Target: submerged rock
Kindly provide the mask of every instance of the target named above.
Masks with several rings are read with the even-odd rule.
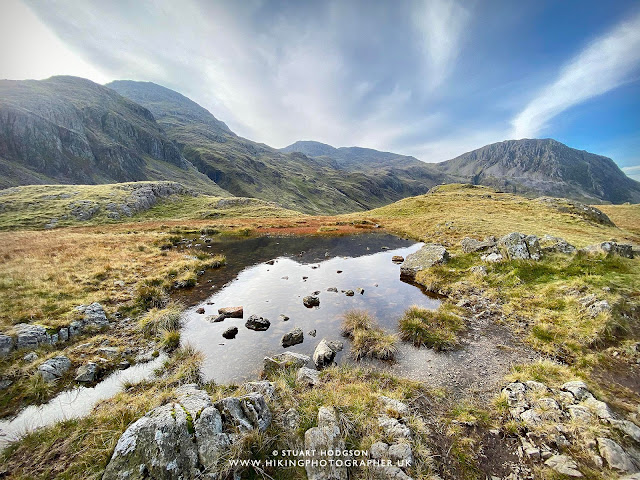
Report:
[[[225,315],[221,313],[222,314],[208,316],[207,315],[206,320],[212,323],[216,323],[224,321],[226,317]]]
[[[290,332],[289,332],[282,337],[281,342],[283,347],[285,348],[299,344],[304,342],[304,336],[303,332],[300,328],[296,328]]]
[[[443,245],[435,244],[426,244],[418,251],[407,256],[401,266],[401,278],[414,279],[418,272],[436,265],[442,264],[447,262],[449,258],[449,253]]]
[[[310,308],[320,305],[320,301],[318,297],[316,296],[305,296],[303,299],[303,303],[305,307]]]

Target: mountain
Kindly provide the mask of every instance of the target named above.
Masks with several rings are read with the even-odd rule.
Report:
[[[308,156],[303,153],[282,151],[238,136],[209,112],[189,99],[169,89],[152,83],[129,81],[115,81],[106,86],[149,109],[167,134],[180,148],[184,157],[223,188],[235,195],[258,198],[276,202],[285,207],[309,213],[343,213],[373,208],[384,205],[408,196],[424,193],[431,187],[441,182],[442,173],[435,172],[433,176],[425,176],[423,167],[417,172],[380,166],[386,162],[377,161],[377,169],[350,168],[347,172],[339,164],[360,164],[362,160],[355,161],[341,158],[335,161],[325,156]],[[356,151],[364,149],[355,149],[350,158],[356,157]],[[383,154],[395,157],[407,158],[394,154]]]
[[[363,167],[368,168],[382,168],[386,167],[403,168],[421,166],[427,165],[414,157],[401,155],[389,152],[384,152],[372,149],[359,147],[344,147],[336,148],[329,145],[313,141],[299,141],[280,150],[284,152],[298,152],[312,157],[323,158],[334,161],[337,168],[348,170],[361,170]]]
[[[571,148],[553,139],[524,139],[506,141],[488,145],[437,165],[438,170],[456,181],[497,187],[503,190],[530,196],[538,196],[542,195],[571,198],[585,202],[640,203],[640,183],[627,177],[610,158]]]
[[[60,183],[65,184],[97,184],[149,180],[172,180],[181,182],[196,190],[217,195],[229,195],[210,179],[201,173],[182,156],[178,147],[165,134],[149,110],[123,97],[111,89],[78,77],[59,76],[41,81],[0,81],[0,187],[28,184]]]

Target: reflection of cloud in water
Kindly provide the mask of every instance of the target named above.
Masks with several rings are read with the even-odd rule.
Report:
[[[417,250],[421,244],[416,244],[403,248],[379,251],[380,245],[366,252],[366,235],[359,239],[359,258],[336,257],[310,264],[299,264],[296,258],[279,257],[274,265],[260,264],[243,269],[235,279],[204,302],[187,311],[182,339],[203,351],[206,359],[203,368],[205,376],[218,382],[240,381],[258,375],[264,356],[282,352],[281,336],[298,326],[306,333],[304,342],[286,350],[311,355],[321,338],[339,339],[341,318],[345,311],[355,308],[365,309],[376,315],[381,325],[390,330],[396,331],[398,318],[409,305],[417,304],[434,309],[439,302],[426,296],[416,287],[399,280],[399,266],[390,260],[393,255],[407,255]],[[208,323],[205,316],[217,313],[217,308],[238,305],[244,306],[244,319],[228,319],[219,323]],[[245,328],[244,323],[252,313],[271,320],[271,326],[266,332],[255,332]],[[309,309],[302,304],[302,297],[309,295],[319,290],[320,307]],[[230,326],[237,326],[240,331],[234,340],[225,340],[220,334]],[[348,298],[341,290],[356,290],[359,286],[365,290],[364,295],[357,294]],[[280,313],[289,316],[287,323],[277,320]],[[194,313],[199,306],[205,308],[205,315]],[[309,336],[308,331],[317,329],[317,338]],[[327,292],[329,287],[336,287],[339,293]],[[343,242],[354,242],[350,237],[344,237]],[[339,360],[348,352],[348,346],[338,359]],[[337,250],[342,245],[335,244]]]

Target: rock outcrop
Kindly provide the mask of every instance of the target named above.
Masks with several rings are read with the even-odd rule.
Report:
[[[103,476],[103,480],[140,480],[150,478],[161,480],[187,480],[199,478],[218,478],[215,473],[221,459],[226,455],[233,444],[241,440],[244,434],[253,430],[264,431],[271,424],[272,414],[261,393],[251,393],[242,397],[227,397],[213,404],[207,393],[193,385],[184,385],[176,391],[177,401],[154,409],[132,424],[120,438]]]
[[[333,408],[324,406],[319,409],[318,416],[318,426],[311,428],[305,432],[305,449],[313,454],[305,458],[307,461],[305,465],[308,480],[348,480],[348,471],[346,465],[338,466],[336,462],[328,462],[334,459],[326,455],[322,456],[322,452],[344,450],[345,444],[341,434],[336,413]]]
[[[513,232],[499,239],[498,246],[504,256],[510,260],[539,260],[541,257],[541,251],[538,239],[535,235],[525,235],[518,232]]]

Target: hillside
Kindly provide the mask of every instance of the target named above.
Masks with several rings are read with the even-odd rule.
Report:
[[[610,158],[571,148],[553,139],[525,139],[506,141],[488,145],[437,165],[439,171],[456,178],[462,182],[492,186],[516,193],[532,196],[545,195],[570,198],[588,202],[635,203],[640,202],[640,183],[628,178]]]
[[[228,195],[211,180],[196,170],[181,154],[176,145],[168,139],[149,111],[109,89],[84,79],[74,77],[60,76],[41,81],[0,81],[0,187],[4,188],[17,185],[55,183],[92,184],[152,180],[172,180],[184,182],[194,189],[213,194]]]
[[[332,159],[311,157],[299,152],[288,153],[237,136],[210,113],[189,99],[167,88],[151,83],[128,81],[116,81],[106,85],[150,110],[171,139],[181,146],[182,154],[202,172],[228,191],[238,196],[259,198],[264,200],[277,202],[287,208],[297,209],[306,213],[342,213],[378,207],[411,195],[425,193],[431,187],[442,182],[442,174],[432,174],[416,163],[417,171],[388,168],[381,168],[375,171],[359,168],[359,162],[347,173]],[[394,157],[408,158],[390,154],[384,154]]]

